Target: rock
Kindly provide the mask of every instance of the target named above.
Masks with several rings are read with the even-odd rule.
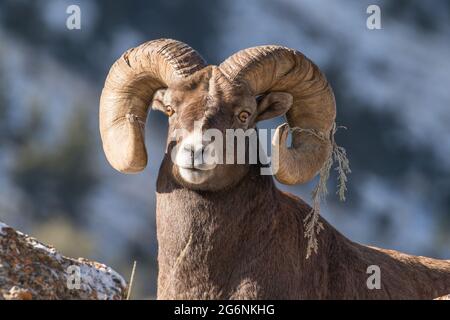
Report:
[[[33,297],[31,291],[21,288],[17,286],[14,286],[10,288],[9,292],[3,294],[3,298],[7,300],[32,300]]]
[[[111,299],[118,300],[126,298],[127,285],[124,279],[112,269],[100,263],[81,258],[75,259],[63,256],[52,247],[41,243],[35,239],[24,234],[0,222],[0,300],[72,299]]]

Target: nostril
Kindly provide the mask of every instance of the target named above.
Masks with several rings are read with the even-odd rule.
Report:
[[[198,145],[197,147],[196,145],[195,152],[193,149],[192,152],[193,152],[193,156],[197,158],[197,157],[201,157],[205,151],[205,146],[203,145]]]
[[[184,161],[192,166],[194,166],[198,164],[202,164],[204,162],[204,158],[207,151],[207,146],[206,146],[202,143],[196,143],[188,142],[186,141],[182,146],[180,156],[182,155],[185,160]]]
[[[195,154],[197,155],[204,154],[206,150],[206,146],[202,145],[199,145],[197,149],[196,151],[195,149]]]

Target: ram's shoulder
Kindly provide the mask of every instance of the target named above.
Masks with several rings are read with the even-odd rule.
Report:
[[[312,209],[303,199],[291,193],[278,190],[277,198],[278,198],[281,209],[286,210],[303,213],[309,213]]]

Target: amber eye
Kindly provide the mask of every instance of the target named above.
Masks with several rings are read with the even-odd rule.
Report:
[[[175,112],[175,110],[170,106],[166,106],[166,113],[169,117],[173,115]]]
[[[246,111],[242,111],[242,113],[241,111],[238,117],[240,121],[245,123],[248,119],[250,117],[250,113]]]

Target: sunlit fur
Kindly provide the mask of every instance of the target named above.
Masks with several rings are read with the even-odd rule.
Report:
[[[412,256],[393,251],[360,245],[347,239],[323,219],[324,229],[319,235],[319,252],[306,259],[306,241],[303,221],[312,209],[305,202],[294,196],[278,190],[271,176],[261,176],[259,165],[217,165],[213,169],[202,172],[184,172],[171,159],[170,152],[176,143],[169,138],[167,152],[160,169],[157,185],[157,221],[159,248],[159,260],[158,299],[431,299],[450,292],[450,261]],[[209,67],[180,83],[175,84],[160,94],[162,101],[153,103],[156,110],[170,104],[176,111],[169,119],[169,136],[177,129],[184,129],[191,134],[194,121],[201,121],[203,129],[216,128],[222,131],[228,128],[243,128],[254,127],[258,114],[256,99],[248,94],[243,88],[231,87],[215,67]],[[381,289],[370,290],[367,285],[368,274],[367,270],[372,264],[381,268]],[[242,109],[249,110],[252,114],[247,126],[238,122],[236,117]],[[175,142],[184,143],[182,138]]]

